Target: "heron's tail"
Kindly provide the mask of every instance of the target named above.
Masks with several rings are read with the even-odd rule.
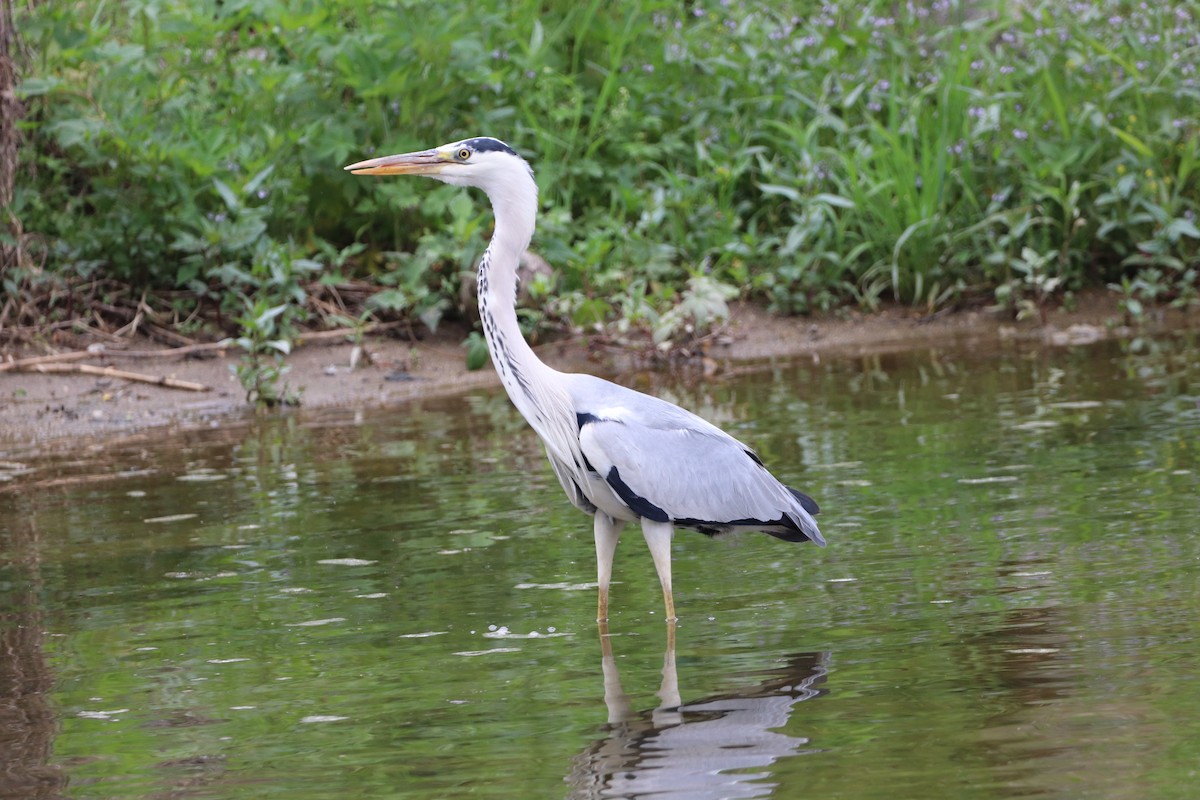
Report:
[[[794,525],[794,530],[789,530],[783,533],[778,533],[771,531],[772,535],[791,541],[810,541],[822,547],[826,547],[826,542],[813,518],[820,511],[819,506],[811,497],[787,485],[788,490],[799,504],[799,508],[785,513],[784,518]]]
[[[789,486],[785,486],[788,490],[800,503],[806,512],[811,515],[819,515],[820,509],[815,500],[806,494],[795,489]]]

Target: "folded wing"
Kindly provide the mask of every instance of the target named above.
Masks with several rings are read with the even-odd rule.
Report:
[[[639,394],[655,403],[634,408],[614,407],[580,415],[580,447],[591,469],[603,478],[621,501],[640,516],[714,534],[739,529],[758,529],[792,541],[809,540],[825,545],[812,515],[817,511],[816,502],[776,480],[747,446],[698,417],[664,402]]]

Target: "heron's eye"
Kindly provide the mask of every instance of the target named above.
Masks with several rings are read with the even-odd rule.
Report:
[[[462,148],[457,152],[457,156],[459,160],[464,161],[468,160],[473,152],[467,148]]]

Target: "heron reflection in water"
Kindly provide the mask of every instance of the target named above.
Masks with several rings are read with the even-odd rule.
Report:
[[[674,630],[669,630],[657,709],[644,712],[634,712],[629,696],[622,690],[608,629],[601,627],[602,661],[608,721],[605,735],[575,757],[568,780],[571,800],[650,797],[660,800],[696,800],[767,797],[774,789],[767,767],[782,758],[815,752],[808,739],[782,733],[796,704],[819,697],[828,671],[828,653],[801,653],[788,656],[783,666],[768,673],[765,679],[742,690],[683,704],[677,680]]]

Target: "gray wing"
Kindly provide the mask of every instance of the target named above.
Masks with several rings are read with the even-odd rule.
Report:
[[[750,448],[697,416],[664,401],[626,389],[620,393],[610,392],[588,411],[578,413],[581,449],[590,467],[603,478],[622,502],[638,515],[656,521],[667,521],[713,534],[739,528],[755,528],[792,541],[806,539],[825,544],[812,515],[818,509],[812,499],[784,485],[771,475]]]

